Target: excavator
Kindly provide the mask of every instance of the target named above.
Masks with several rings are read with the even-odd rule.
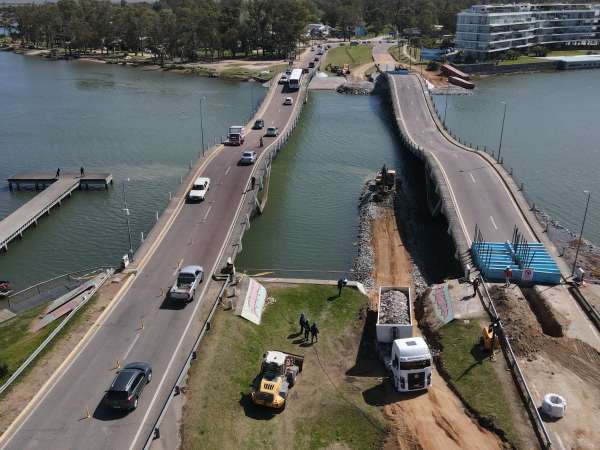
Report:
[[[280,411],[285,408],[289,390],[294,386],[297,376],[302,370],[304,360],[304,356],[286,353],[281,351],[272,350],[266,352],[263,356],[260,374],[254,379],[253,390],[251,396],[252,400],[255,404]]]

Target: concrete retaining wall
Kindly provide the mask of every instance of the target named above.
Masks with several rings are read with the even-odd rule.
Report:
[[[559,61],[546,61],[546,62],[522,64],[502,65],[497,65],[493,63],[487,63],[463,65],[454,65],[462,71],[469,74],[502,74],[526,72],[541,71],[550,71],[559,69]]]

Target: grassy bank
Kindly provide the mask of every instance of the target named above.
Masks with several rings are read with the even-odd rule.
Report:
[[[359,45],[353,46],[345,45],[345,46],[333,48],[327,52],[324,67],[330,66],[343,66],[344,64],[348,64],[351,70],[354,67],[372,62],[372,47],[367,45]]]
[[[337,289],[333,287],[304,285],[295,287],[269,289],[269,294],[276,302],[266,307],[260,327],[226,311],[218,311],[210,333],[201,346],[190,374],[182,427],[183,449],[218,448],[272,449],[287,448],[310,449],[332,447],[338,448],[371,449],[380,448],[386,433],[386,425],[378,407],[365,404],[361,393],[377,382],[372,379],[347,376],[347,371],[354,365],[364,323],[361,313],[367,302],[366,297],[351,289],[344,290],[341,298],[336,298]],[[290,393],[286,410],[277,414],[254,406],[249,399],[252,381],[258,372],[262,354],[270,348],[305,355],[304,369]],[[298,317],[303,311],[311,322],[316,321],[321,332],[319,342],[312,345],[302,342],[298,334]]]
[[[472,321],[466,324],[462,321],[456,320],[439,329],[441,343],[443,347],[442,358],[444,367],[451,376],[451,380],[469,406],[484,416],[491,418],[496,426],[505,432],[509,440],[515,442],[516,438],[509,405],[506,400],[502,385],[493,366],[494,362],[489,360],[489,353],[484,353],[478,343],[481,335],[481,328],[477,323]],[[502,354],[497,357],[502,359]]]

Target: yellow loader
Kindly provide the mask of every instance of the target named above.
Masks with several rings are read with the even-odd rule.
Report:
[[[252,400],[255,404],[278,410],[283,410],[286,405],[286,400],[290,389],[294,386],[297,376],[302,370],[304,360],[303,356],[291,354],[279,351],[267,351],[263,356],[261,367],[261,371],[254,381],[252,395],[251,393]]]

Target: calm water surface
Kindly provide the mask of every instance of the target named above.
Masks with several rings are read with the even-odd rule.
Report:
[[[204,118],[205,140],[212,143],[215,137],[225,135],[228,125],[246,122],[253,107],[264,96],[265,90],[255,83],[238,83],[159,72],[148,72],[135,68],[84,62],[54,62],[2,52],[0,59],[0,217],[4,217],[34,196],[35,192],[10,192],[4,180],[18,171],[35,171],[78,170],[82,164],[89,171],[112,172],[115,185],[107,191],[78,192],[40,221],[38,227],[27,232],[22,240],[9,244],[9,252],[0,256],[0,279],[10,279],[19,287],[63,273],[103,264],[116,264],[128,248],[127,230],[123,210],[122,186],[126,180],[126,199],[131,212],[134,246],[139,245],[140,232],[148,233],[154,223],[156,211],[161,212],[167,203],[170,191],[176,190],[181,176],[185,174],[190,161],[197,158],[201,143],[199,99],[204,96]]]
[[[584,235],[594,243],[600,244],[600,70],[576,71],[503,76],[477,80],[477,88],[473,96],[447,96],[447,126],[463,140],[498,151],[502,116],[504,107],[501,102],[507,102],[507,112],[501,153],[507,167],[512,167],[517,178],[525,183],[525,193],[539,207],[572,231],[579,233],[587,196],[582,192],[587,189],[592,194]],[[435,100],[443,115],[446,96],[438,96]]]

